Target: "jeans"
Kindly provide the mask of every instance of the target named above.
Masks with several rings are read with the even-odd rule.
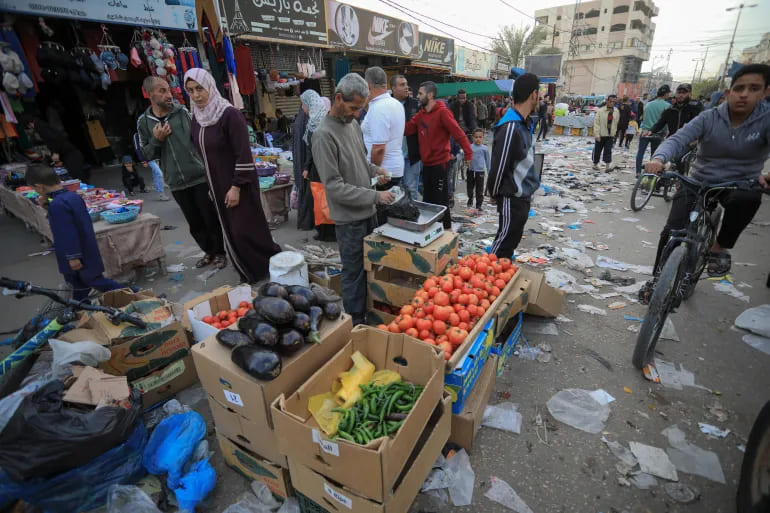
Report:
[[[65,280],[73,287],[73,299],[77,301],[81,301],[85,299],[89,296],[91,289],[95,289],[101,292],[105,292],[123,288],[127,286],[120,283],[100,275],[92,279],[85,280],[79,271],[72,274],[65,275]]]
[[[157,161],[153,160],[149,160],[148,164],[151,169],[154,186],[157,192],[162,194],[164,191],[164,181],[162,172]]]
[[[459,171],[459,159],[457,158],[448,162],[447,172],[448,196],[450,199],[453,197],[457,175]]]
[[[374,225],[374,216],[360,221],[334,225],[342,264],[341,283],[341,289],[345,311],[352,316],[354,326],[366,322],[366,296],[367,290],[366,275],[364,269],[364,238],[372,232]]]
[[[404,173],[402,181],[403,185],[410,191],[411,197],[415,200],[419,199],[418,192],[419,179],[422,168],[422,162],[420,161],[410,165],[409,158],[404,158]]]
[[[650,145],[651,149],[651,154],[655,155],[654,154],[661,142],[661,139],[657,137],[640,137],[638,149],[636,159],[636,175],[639,176],[642,171],[642,164],[648,144]]]

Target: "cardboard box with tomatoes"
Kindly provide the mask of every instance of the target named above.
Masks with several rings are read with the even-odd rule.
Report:
[[[211,292],[200,296],[184,304],[183,325],[192,332],[195,342],[200,342],[213,335],[219,330],[227,327],[237,321],[237,319],[245,315],[249,309],[253,308],[252,301],[256,294],[249,285],[245,284],[234,287],[224,286]]]

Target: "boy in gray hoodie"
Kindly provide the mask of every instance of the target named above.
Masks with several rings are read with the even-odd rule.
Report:
[[[762,176],[762,169],[770,151],[770,106],[763,101],[770,88],[770,65],[751,64],[742,67],[735,75],[725,103],[716,108],[704,111],[660,145],[645,169],[647,173],[661,173],[665,163],[684,155],[692,141],[699,141],[696,159],[691,168],[691,177],[706,184],[714,184],[732,181],[757,180],[766,189],[770,188],[770,176]],[[722,276],[731,269],[730,255],[726,250],[733,247],[739,236],[752,219],[761,204],[761,191],[734,190],[721,193],[720,202],[724,209],[724,217],[709,260],[708,273],[713,276]],[[675,195],[666,225],[661,233],[654,269],[656,274],[662,266],[661,257],[671,231],[685,228],[698,195],[688,188],[682,187]],[[653,287],[648,283],[640,292],[640,300],[648,300]]]

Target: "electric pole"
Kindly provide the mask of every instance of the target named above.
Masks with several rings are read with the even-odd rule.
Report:
[[[572,93],[571,84],[574,73],[574,59],[579,53],[578,37],[577,33],[578,27],[578,11],[580,3],[580,0],[576,0],[573,16],[570,36],[568,53],[569,67],[567,85],[567,93]]]
[[[721,75],[719,83],[719,89],[721,92],[727,74],[729,70],[728,68],[734,43],[734,41],[739,23],[742,11],[745,8],[752,8],[757,6],[757,4],[753,4],[747,5],[742,3],[736,7],[731,7],[724,10],[728,12],[738,9],[738,14],[727,55],[724,65],[724,69]]]
[[[692,61],[696,63],[695,66],[691,83],[692,85],[695,81],[695,79],[698,69],[698,63],[700,63],[701,59],[699,58],[697,59],[691,59]]]
[[[703,61],[698,79],[699,82],[702,81],[703,70],[704,70],[710,46],[706,45],[705,44],[706,48],[705,54],[703,58]]]

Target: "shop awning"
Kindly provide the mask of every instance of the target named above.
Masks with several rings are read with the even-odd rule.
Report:
[[[513,80],[490,80],[486,81],[475,81],[465,82],[445,83],[437,84],[438,97],[456,96],[458,90],[463,89],[466,91],[468,97],[483,96],[491,96],[505,94],[510,94]]]

